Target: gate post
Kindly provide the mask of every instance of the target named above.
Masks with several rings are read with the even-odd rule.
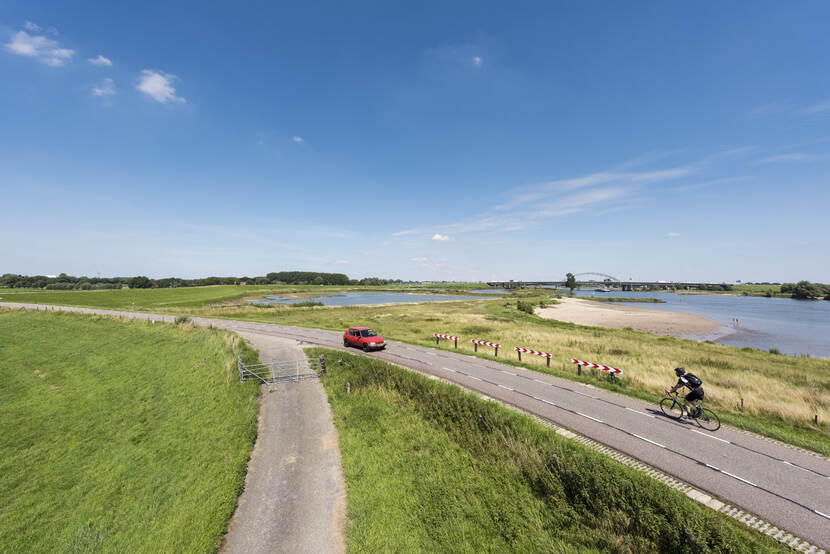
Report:
[[[319,357],[321,372],[320,370],[321,375],[325,375],[326,373],[326,362],[325,357],[322,353]]]
[[[243,383],[244,381],[244,369],[243,371],[244,366],[241,359],[241,356],[238,356],[238,369],[240,376],[240,382]]]

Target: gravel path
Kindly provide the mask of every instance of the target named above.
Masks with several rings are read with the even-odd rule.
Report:
[[[345,551],[345,521],[346,501],[338,438],[325,391],[318,380],[306,380],[298,383],[284,383],[262,387],[257,440],[249,463],[244,490],[221,549],[223,553],[261,553],[268,552],[317,553]],[[303,359],[304,355],[296,340],[243,331],[239,333],[258,350],[262,362]]]

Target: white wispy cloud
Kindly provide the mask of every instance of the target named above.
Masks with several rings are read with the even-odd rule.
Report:
[[[292,139],[293,142],[299,144],[304,142],[304,140],[302,137],[298,136],[294,136]]]
[[[428,258],[424,257],[413,257],[409,259],[411,260],[410,261],[417,263],[421,263],[429,261],[428,260]]]
[[[830,111],[830,100],[826,100],[826,101],[813,105],[801,110],[801,115],[812,115]]]
[[[27,21],[23,23],[23,28],[30,31],[34,32],[38,32],[42,30],[40,26],[35,23],[30,21]]]
[[[345,265],[350,263],[349,261],[345,260],[337,260],[333,262],[336,265]]]
[[[115,88],[113,79],[109,78],[104,78],[99,85],[92,85],[92,92],[93,96],[108,97],[117,93]]]
[[[47,65],[54,67],[62,66],[69,62],[74,54],[74,50],[60,47],[56,41],[45,36],[31,35],[25,31],[19,31],[14,34],[9,42],[4,45],[4,49],[14,54],[33,58]]]
[[[472,60],[474,65],[479,66],[482,64],[482,58],[479,56],[474,56]]]
[[[446,235],[442,235],[438,233],[434,234],[431,240],[436,241],[450,241],[451,239],[450,237]]]
[[[95,58],[88,58],[89,63],[95,66],[112,66],[112,61],[108,58],[104,57],[104,56],[100,54]]]
[[[789,153],[785,154],[775,155],[757,160],[753,163],[757,165],[764,164],[784,162],[804,162],[817,161],[823,159],[823,157],[812,154],[802,153]]]
[[[680,235],[680,233],[674,232],[671,232],[667,233],[667,236],[672,237],[679,237]]]
[[[137,89],[146,94],[161,104],[170,102],[185,103],[185,98],[176,95],[176,90],[172,83],[178,78],[174,75],[158,71],[146,69],[142,70]]]

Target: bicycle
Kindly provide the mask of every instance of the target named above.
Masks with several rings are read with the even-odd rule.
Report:
[[[715,431],[719,429],[721,425],[719,417],[712,410],[699,406],[700,400],[691,402],[694,406],[689,415],[697,422],[700,427],[710,431]],[[661,400],[660,407],[664,414],[677,420],[681,420],[684,414],[683,402],[678,399],[679,395],[675,392],[672,396],[667,397]]]

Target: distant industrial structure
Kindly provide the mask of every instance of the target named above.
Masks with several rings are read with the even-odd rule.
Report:
[[[623,281],[613,276],[597,272],[575,273],[577,288],[598,287],[627,291],[640,290],[674,290],[678,289],[687,290],[710,290],[730,286],[726,283],[679,282],[673,281]],[[487,282],[487,286],[509,289],[540,287],[550,287],[563,288],[566,284],[565,280],[551,281],[499,281]],[[584,279],[588,276],[600,277],[602,279]]]

